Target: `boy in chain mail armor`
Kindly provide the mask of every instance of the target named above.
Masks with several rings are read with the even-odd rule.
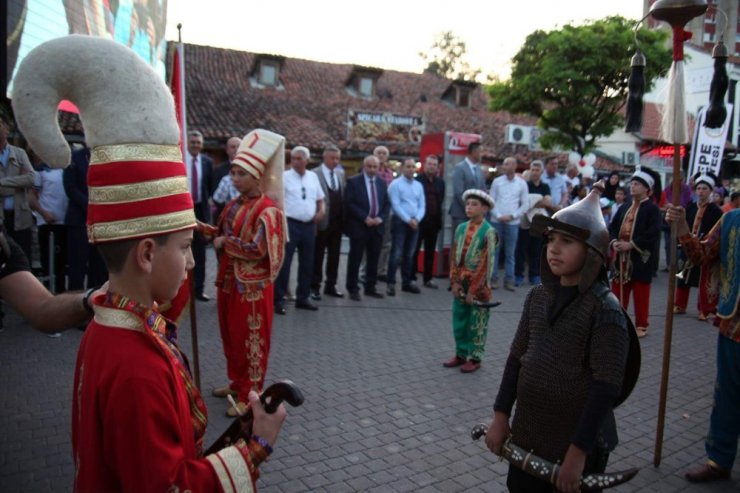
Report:
[[[519,325],[512,344],[494,407],[494,417],[486,439],[487,446],[493,453],[500,454],[504,443],[510,437],[513,443],[546,460],[563,464],[556,485],[528,475],[513,466],[509,468],[507,485],[512,492],[550,492],[556,490],[566,492],[578,491],[581,474],[604,472],[610,451],[618,444],[613,408],[631,384],[624,380],[628,354],[631,350],[628,322],[615,296],[609,292],[605,265],[609,242],[609,234],[599,207],[599,196],[604,185],[598,184],[585,199],[556,213],[553,217],[535,216],[530,233],[544,235],[546,240],[541,266],[542,284],[533,288],[527,296]],[[515,400],[517,407],[510,426],[509,420]]]

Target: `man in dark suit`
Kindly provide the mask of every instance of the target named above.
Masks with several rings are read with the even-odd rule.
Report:
[[[325,148],[323,154],[323,163],[317,168],[312,170],[317,176],[324,193],[324,200],[326,213],[318,224],[314,253],[314,266],[311,287],[311,298],[315,300],[321,300],[320,288],[322,281],[322,272],[325,256],[327,257],[326,264],[326,278],[324,284],[324,295],[340,298],[344,296],[336,287],[342,234],[343,210],[343,200],[345,185],[345,174],[339,167],[341,154],[339,149],[333,145]]]
[[[423,280],[424,286],[434,289],[439,288],[433,280],[434,272],[434,261],[438,234],[442,224],[442,208],[445,195],[445,182],[438,175],[439,164],[437,156],[429,155],[425,158],[423,173],[418,174],[416,178],[423,186],[426,206],[426,213],[419,226],[419,232],[414,261],[414,270],[418,265],[418,258],[422,243],[424,247],[424,259]]]
[[[90,154],[90,149],[86,147],[72,152],[71,165],[66,168],[63,173],[63,185],[69,200],[64,222],[68,229],[67,234],[68,270],[68,290],[73,291],[100,286],[107,280],[108,274],[105,264],[95,246],[90,244],[88,240],[86,225],[88,202],[88,188],[86,179],[89,166]]]
[[[384,297],[376,289],[378,263],[385,225],[389,210],[386,184],[376,176],[380,166],[378,158],[372,155],[366,157],[363,162],[363,173],[351,178],[347,182],[344,198],[345,219],[344,230],[350,240],[350,249],[347,270],[346,286],[352,300],[360,301],[358,277],[360,264],[363,254],[366,254],[366,266],[365,295],[376,298]]]
[[[485,179],[479,165],[481,152],[479,142],[474,142],[469,144],[467,157],[461,162],[456,165],[453,171],[452,178],[453,189],[452,200],[449,211],[451,218],[452,233],[453,237],[458,225],[468,220],[465,211],[465,204],[462,198],[463,193],[469,189],[476,189],[487,191],[485,183]]]
[[[209,201],[213,170],[213,162],[209,157],[201,153],[203,142],[203,135],[198,130],[188,131],[188,151],[186,157],[186,168],[189,187],[193,200],[196,219],[205,223],[210,223],[210,210]],[[199,232],[195,230],[192,245],[192,251],[195,264],[193,272],[195,287],[195,298],[201,301],[207,301],[211,299],[203,292],[206,272],[205,238]]]

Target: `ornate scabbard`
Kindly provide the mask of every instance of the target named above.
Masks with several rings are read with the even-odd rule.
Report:
[[[512,465],[520,469],[529,475],[548,482],[554,486],[557,482],[560,466],[537,456],[532,452],[528,452],[515,444],[509,438],[503,446],[501,457],[506,460]],[[632,479],[640,471],[634,468],[624,471],[589,474],[582,476],[580,483],[582,491],[591,491],[609,488],[622,484]],[[478,424],[471,431],[471,437],[476,441],[487,433],[487,427],[483,424]]]

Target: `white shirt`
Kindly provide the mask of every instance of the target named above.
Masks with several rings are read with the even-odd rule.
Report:
[[[64,189],[63,182],[63,169],[48,169],[36,173],[34,187],[38,192],[40,207],[54,215],[57,220],[52,224],[64,224],[64,220],[68,205],[68,197]],[[40,213],[34,212],[38,225],[43,225],[47,224],[43,217]]]
[[[490,189],[490,194],[494,200],[495,206],[492,212],[493,222],[498,222],[498,218],[509,214],[514,218],[507,224],[514,225],[518,225],[521,217],[526,212],[529,207],[529,196],[527,184],[523,178],[515,175],[511,181],[505,174],[494,179]]]
[[[304,222],[312,221],[317,211],[317,201],[324,199],[324,194],[316,174],[307,171],[302,175],[298,174],[295,170],[291,169],[284,173],[283,177],[285,197],[284,196],[285,213],[288,218]]]
[[[336,186],[336,189],[332,187],[331,171],[323,162],[320,169],[323,174],[325,180],[329,189],[335,191],[340,189],[343,178],[343,171],[337,166],[334,170],[334,174]]]
[[[202,201],[204,197],[201,197],[203,188],[202,184],[203,176],[202,168],[202,164],[199,153],[195,158],[195,166],[197,171],[198,185],[198,203]],[[192,187],[192,180],[193,156],[188,152],[186,152],[186,169],[188,184],[188,188],[192,195],[193,194]]]
[[[212,197],[214,202],[225,204],[231,200],[239,196],[239,192],[234,185],[230,175],[226,174],[220,181]]]

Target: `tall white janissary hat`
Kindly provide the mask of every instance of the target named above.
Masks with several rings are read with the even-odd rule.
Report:
[[[163,80],[133,51],[113,41],[89,36],[73,35],[45,42],[29,53],[21,64],[15,77],[12,101],[18,125],[34,151],[52,167],[65,167],[70,161],[70,149],[57,124],[57,108],[60,101],[69,100],[79,108],[87,142],[91,149],[91,160],[87,178],[89,189],[88,234],[91,244],[144,237],[194,228],[196,223],[179,142],[180,135],[171,94]]]

